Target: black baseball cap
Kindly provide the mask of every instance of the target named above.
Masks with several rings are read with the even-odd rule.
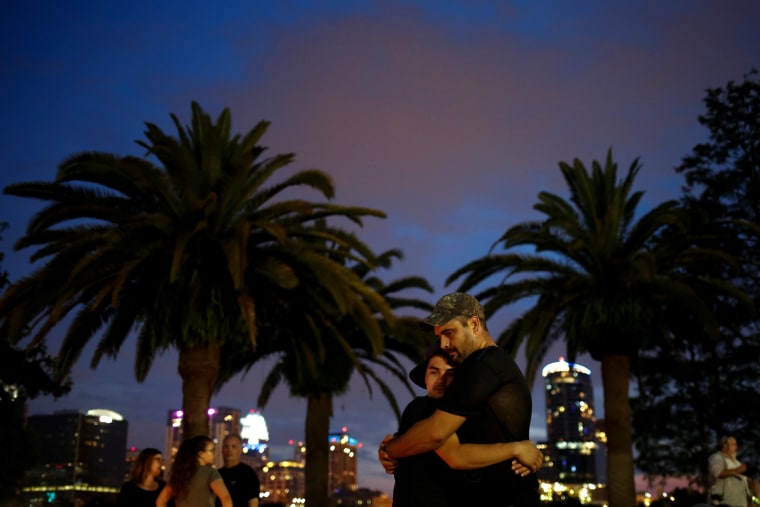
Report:
[[[439,344],[436,342],[427,349],[424,360],[417,364],[409,373],[409,379],[416,385],[426,390],[425,378],[428,365],[431,358],[435,356],[440,356],[448,362],[449,358],[448,354],[440,348]]]

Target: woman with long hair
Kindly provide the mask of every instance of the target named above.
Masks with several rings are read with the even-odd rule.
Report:
[[[116,500],[116,507],[154,507],[157,498],[165,485],[164,481],[160,479],[164,463],[161,451],[154,448],[146,448],[139,453],[131,469],[128,481],[123,484]]]
[[[214,507],[215,496],[219,498],[222,507],[233,507],[231,497],[219,472],[213,467],[215,444],[208,436],[201,435],[185,440],[180,446],[174,460],[167,486],[160,493],[155,503],[156,507],[165,507],[170,500],[174,498],[176,507]]]

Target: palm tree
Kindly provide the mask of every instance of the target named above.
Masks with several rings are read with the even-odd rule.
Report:
[[[675,201],[666,201],[636,220],[636,210],[644,192],[632,192],[631,187],[641,166],[635,159],[622,182],[617,182],[617,168],[609,151],[604,167],[594,160],[590,173],[577,158],[572,165],[560,163],[561,170],[570,190],[570,202],[554,194],[541,192],[534,208],[546,216],[543,221],[522,223],[508,229],[494,245],[502,244],[506,253],[489,255],[465,265],[450,276],[447,283],[464,276],[460,290],[468,290],[500,273],[504,278],[479,294],[489,315],[506,305],[528,298],[532,305],[498,337],[497,342],[514,354],[525,341],[526,375],[531,384],[546,351],[553,342],[564,338],[571,362],[578,353],[587,352],[601,363],[604,397],[605,420],[608,438],[608,487],[610,506],[618,507],[635,505],[629,390],[630,367],[638,352],[670,338],[668,309],[683,309],[705,329],[714,330],[713,315],[698,295],[707,286],[737,295],[732,288],[719,280],[690,275],[682,268],[707,259],[727,261],[720,253],[699,248],[685,226],[685,217]]]
[[[70,316],[57,361],[62,375],[69,371],[88,342],[100,333],[91,365],[94,369],[104,355],[115,357],[133,329],[137,330],[136,378],[143,381],[156,354],[175,346],[179,351],[179,372],[183,381],[184,435],[208,434],[207,410],[219,371],[221,346],[231,342],[256,342],[256,303],[273,287],[293,288],[300,283],[298,269],[286,259],[310,254],[308,248],[294,248],[293,243],[308,245],[314,233],[352,250],[340,228],[310,226],[329,217],[344,217],[361,225],[362,216],[385,216],[376,210],[280,198],[283,191],[307,187],[330,200],[335,192],[329,176],[318,170],[304,170],[283,178],[279,172],[293,161],[293,153],[261,158],[265,148],[258,144],[270,123],[262,121],[243,136],[231,134],[231,113],[225,108],[215,122],[194,102],[191,125],[183,128],[175,114],[176,138],[147,122],[146,141],[136,142],[147,150],[146,158],[120,157],[105,153],[82,153],[63,161],[53,182],[15,184],[4,189],[7,194],[38,199],[48,204],[29,223],[26,233],[15,248],[37,247],[30,260],[46,262],[33,273],[10,287],[0,300],[0,333],[18,341],[26,327],[33,328],[32,345],[46,338],[52,329]],[[152,156],[158,160],[160,167],[147,160]]]
[[[306,465],[306,504],[318,506],[328,506],[329,425],[333,412],[333,397],[346,391],[355,371],[361,376],[371,395],[373,382],[378,386],[398,418],[400,411],[394,396],[386,381],[376,373],[375,367],[380,366],[402,382],[412,392],[407,380],[406,371],[396,354],[401,354],[415,361],[421,360],[425,336],[417,327],[417,320],[409,317],[396,318],[394,311],[405,307],[431,311],[430,303],[403,296],[404,291],[416,289],[432,292],[432,287],[422,277],[405,277],[386,284],[364,263],[354,263],[353,267],[335,266],[328,278],[338,281],[325,288],[320,282],[305,283],[293,289],[283,289],[274,299],[283,303],[260,308],[262,340],[256,350],[248,350],[247,354],[224,355],[229,359],[224,369],[229,376],[248,369],[261,359],[275,357],[275,362],[261,388],[258,405],[264,408],[276,386],[283,382],[288,385],[291,396],[308,399],[305,425]],[[399,250],[390,250],[378,256],[379,267],[389,268],[394,258],[402,258]],[[346,311],[337,307],[340,300],[348,302]],[[333,249],[330,256],[341,257],[340,249]]]

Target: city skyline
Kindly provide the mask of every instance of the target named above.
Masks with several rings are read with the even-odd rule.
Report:
[[[352,391],[363,391],[363,385],[359,379],[353,378],[349,393],[335,398],[334,416],[331,421],[330,432],[335,433],[346,427],[349,433],[362,444],[358,454],[358,486],[381,491],[389,495],[393,492],[393,477],[386,474],[377,461],[377,447],[385,435],[395,433],[397,425],[391,409],[387,402],[376,392],[372,401]],[[285,388],[279,387],[266,409],[247,407],[235,402],[245,399],[240,389],[245,387],[245,382],[234,381],[217,396],[212,397],[211,407],[224,407],[238,409],[244,414],[253,409],[260,413],[266,421],[269,432],[270,458],[274,461],[290,460],[293,456],[292,441],[304,440],[304,421],[306,414],[306,401],[288,398]],[[167,424],[167,412],[177,408],[140,406],[123,412],[112,402],[111,406],[73,407],[67,397],[57,401],[44,397],[30,402],[30,414],[45,414],[60,410],[87,410],[102,408],[113,410],[123,416],[128,424],[128,445],[139,448],[148,447],[164,448],[164,441]],[[544,399],[544,380],[539,376],[533,388],[533,411],[530,436],[536,442],[546,440],[546,407]],[[177,402],[181,403],[179,377],[155,379],[149,377],[144,385],[133,385],[128,388],[129,392],[156,388],[157,383],[168,382],[176,389]],[[399,405],[403,407],[411,398],[393,378],[387,378],[388,382],[398,384],[396,392]],[[86,393],[94,403],[108,403],[107,397],[94,395],[97,388]],[[598,408],[602,409],[601,388],[597,388],[594,392]],[[424,390],[415,387],[415,395],[424,396]],[[583,364],[599,364],[587,357]],[[354,408],[345,405],[354,402]],[[252,384],[261,385],[255,379]],[[378,422],[378,416],[385,420]],[[546,364],[557,360],[558,356]]]
[[[141,139],[147,121],[172,134],[171,112],[187,124],[193,99],[214,117],[229,106],[235,132],[246,131],[262,119],[273,122],[262,140],[268,155],[296,152],[292,172],[316,166],[335,179],[336,203],[377,208],[389,214],[386,220],[369,220],[358,233],[374,250],[402,249],[405,257],[382,277],[423,276],[433,285],[435,293],[412,294],[432,302],[456,288],[443,283],[459,266],[484,255],[509,226],[538,217],[533,207],[541,190],[568,195],[557,164],[577,157],[588,167],[611,149],[621,173],[638,156],[643,165],[634,187],[645,192],[641,211],[679,195],[683,180],[673,169],[709,133],[698,123],[707,89],[742,79],[758,62],[760,1],[736,0],[603,2],[391,0],[260,2],[231,1],[219,6],[194,0],[179,4],[139,0],[117,5],[89,0],[62,2],[11,3],[0,21],[1,88],[0,115],[8,133],[0,138],[0,187],[24,181],[51,181],[60,162],[77,152],[97,151],[144,156],[134,140]],[[134,340],[127,342],[116,360],[105,358],[95,372],[88,367],[95,343],[85,349],[74,370],[72,394],[56,402],[46,397],[31,402],[30,414],[65,409],[111,408],[125,415],[138,443],[162,442],[164,412],[182,403],[175,351],[159,356],[143,385],[134,380]],[[370,402],[365,384],[355,378],[348,393],[336,398],[332,430],[345,425],[365,443],[359,461],[359,483],[388,492],[393,484],[375,459],[376,444],[397,426],[391,409],[376,388]],[[1,195],[0,220],[10,223],[0,246],[11,282],[31,273],[30,252],[11,250],[40,206],[29,200]],[[272,421],[272,443],[302,434],[306,401],[290,399],[287,389],[280,386],[262,412]],[[266,362],[226,385],[210,402],[215,405],[257,408],[258,390],[268,369]],[[539,378],[534,385],[533,439],[543,439],[543,386]],[[511,306],[488,320],[496,335],[522,311]],[[398,383],[391,382],[401,407],[413,396]],[[49,351],[56,353],[63,333],[57,329],[50,337]],[[561,344],[548,352],[546,363],[566,354]],[[581,356],[576,360],[599,372],[598,362]],[[603,411],[597,378],[597,412]]]

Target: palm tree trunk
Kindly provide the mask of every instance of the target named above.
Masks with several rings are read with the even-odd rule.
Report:
[[[210,435],[208,412],[212,392],[219,373],[220,361],[220,345],[215,342],[209,345],[180,348],[178,371],[182,379],[182,391],[183,395],[182,408],[184,413],[183,418],[183,435],[185,439],[200,435]]]
[[[602,375],[604,395],[605,423],[607,438],[607,486],[609,503],[609,507],[636,507],[632,445],[631,411],[629,397],[629,374],[630,370],[629,359],[626,355],[621,354],[605,355],[602,359]]]
[[[305,466],[305,503],[310,507],[327,507],[329,502],[328,481],[329,426],[332,415],[332,394],[325,392],[308,395],[307,404],[307,412],[305,426],[306,459]]]

